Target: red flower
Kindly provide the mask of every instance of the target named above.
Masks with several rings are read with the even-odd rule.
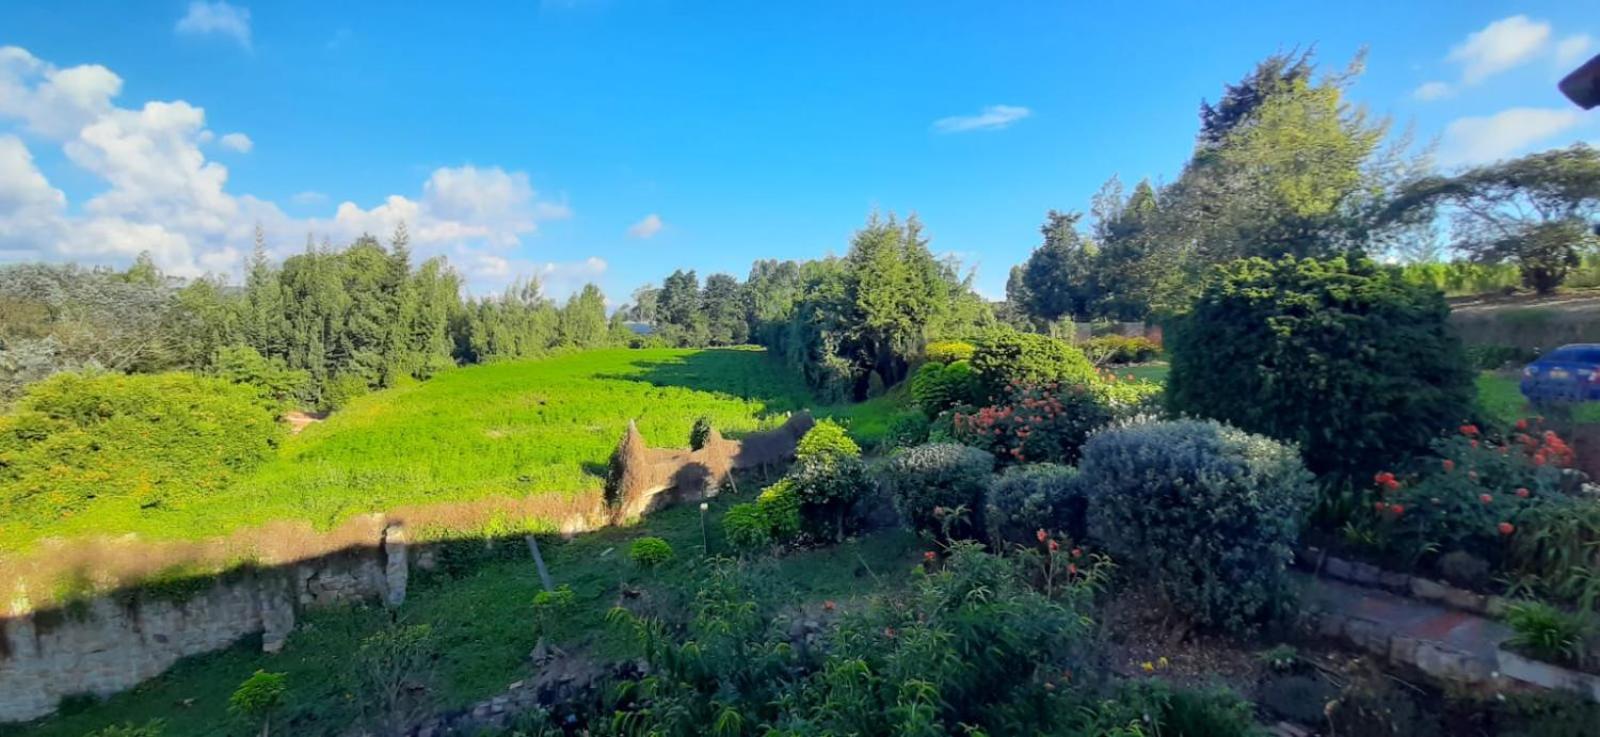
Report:
[[[1479,499],[1482,503],[1487,504],[1491,503],[1493,501],[1493,497],[1490,494],[1484,493],[1479,495]]]
[[[1515,526],[1508,522],[1500,522],[1497,526],[1498,531],[1503,535],[1511,535],[1515,530]]]
[[[1375,511],[1381,512],[1386,510],[1388,506],[1385,502],[1374,502],[1374,507]]]
[[[1460,432],[1465,436],[1471,437],[1479,435],[1479,428],[1473,424],[1465,424],[1460,427]]]
[[[1071,557],[1076,558],[1081,557],[1082,553],[1081,548],[1074,548],[1070,551]]]
[[[1531,495],[1529,489],[1525,488],[1518,488],[1515,493],[1518,497],[1523,498],[1527,498]]]
[[[1048,548],[1051,552],[1055,552],[1059,550],[1059,543],[1054,540],[1050,540],[1048,544]]]
[[[1390,506],[1390,511],[1397,517],[1402,516],[1406,510],[1403,504],[1394,504]]]
[[[823,605],[824,610],[831,612],[835,610],[836,606],[835,602],[831,600],[826,600]]]
[[[1528,429],[1529,425],[1527,419],[1519,419],[1515,425],[1517,430],[1524,430]]]
[[[1442,463],[1443,471],[1449,472],[1453,471],[1455,467],[1455,462],[1450,459],[1445,459]]]
[[[1068,573],[1071,575],[1075,575],[1079,572],[1075,564],[1070,564],[1069,562],[1068,569]]]
[[[1479,448],[1479,441],[1475,439],[1470,441],[1470,447],[1474,449]]]
[[[1541,451],[1534,454],[1532,458],[1534,465],[1539,466],[1543,466],[1547,462],[1547,458],[1544,452]]]
[[[936,560],[936,554],[932,551],[926,551],[923,556],[925,561],[931,563]]]
[[[1042,543],[1046,541],[1048,534],[1043,528],[1037,529],[1036,536],[1037,540]]]

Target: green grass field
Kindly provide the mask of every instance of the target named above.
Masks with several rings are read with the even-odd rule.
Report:
[[[591,495],[603,485],[604,465],[628,420],[633,418],[652,447],[685,447],[692,422],[702,414],[732,438],[781,419],[782,413],[810,406],[810,396],[801,379],[759,350],[614,349],[569,354],[543,360],[492,364],[445,372],[431,380],[373,393],[285,442],[278,455],[217,494],[161,509],[141,510],[132,502],[99,505],[67,519],[25,521],[0,544],[0,549],[22,549],[43,537],[136,533],[148,539],[201,538],[222,535],[240,527],[281,519],[306,520],[323,529],[358,514],[429,503],[540,495]]]

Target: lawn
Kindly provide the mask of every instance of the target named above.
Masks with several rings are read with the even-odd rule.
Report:
[[[759,350],[614,349],[568,354],[543,360],[489,364],[446,372],[431,379],[371,394],[286,442],[277,455],[221,492],[183,504],[142,510],[133,502],[105,503],[68,518],[53,520],[0,520],[10,528],[0,549],[23,549],[43,537],[135,533],[146,538],[206,538],[269,520],[299,519],[326,529],[354,515],[409,505],[537,495],[591,495],[603,485],[604,465],[628,420],[635,419],[652,447],[684,447],[694,418],[706,414],[723,433],[736,437],[810,405],[810,395],[800,378]]]
[[[226,702],[233,689],[258,668],[288,674],[290,724],[279,724],[273,733],[313,736],[343,734],[360,713],[353,685],[352,658],[361,640],[388,621],[389,613],[375,608],[313,613],[304,619],[279,655],[262,654],[257,641],[248,640],[229,649],[184,660],[164,674],[102,703],[76,704],[68,712],[28,725],[0,728],[3,737],[79,737],[108,725],[162,718],[166,723],[165,737],[217,737],[250,733],[244,722],[229,715]],[[431,682],[437,689],[436,708],[459,708],[495,694],[533,673],[527,655],[535,644],[531,602],[540,585],[521,539],[500,543],[510,555],[486,563],[459,578],[417,576],[408,600],[395,613],[402,622],[429,624],[439,656]],[[567,649],[589,652],[603,659],[619,655],[620,647],[603,623],[624,582],[656,596],[693,583],[703,554],[699,509],[691,504],[658,512],[633,528],[608,528],[567,541],[547,540],[543,549],[556,584],[570,585],[577,596],[569,635],[558,644]],[[756,563],[766,567],[763,580],[796,604],[833,599],[845,606],[868,593],[904,585],[922,550],[913,534],[896,528],[828,548],[802,551]],[[651,572],[638,571],[626,558],[628,542],[644,534],[664,537],[677,551],[676,561]],[[708,528],[712,553],[726,552],[718,521],[728,505],[753,498],[755,479],[750,480],[742,497],[729,494],[712,501]]]

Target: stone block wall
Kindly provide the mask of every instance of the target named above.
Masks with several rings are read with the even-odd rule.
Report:
[[[87,693],[105,697],[132,687],[165,671],[182,658],[224,648],[259,633],[265,651],[277,652],[293,629],[299,612],[309,608],[344,606],[360,601],[380,601],[392,606],[403,602],[407,577],[406,548],[403,532],[391,526],[373,543],[278,567],[235,573],[219,577],[208,587],[177,601],[135,589],[111,593],[61,609],[25,612],[0,619],[0,723],[34,719],[52,713],[64,697]]]

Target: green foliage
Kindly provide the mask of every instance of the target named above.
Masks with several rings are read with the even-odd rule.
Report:
[[[1018,385],[1007,389],[996,396],[996,404],[967,412],[952,412],[952,436],[958,442],[988,451],[1004,464],[1029,462],[1072,463],[1077,460],[1081,446],[1092,432],[1110,422],[1113,417],[1111,405],[1094,392],[1081,386],[1060,387],[1056,385],[1042,386]]]
[[[771,485],[758,496],[757,504],[763,516],[770,526],[771,535],[774,541],[783,542],[792,540],[802,532],[801,500],[796,491],[792,480],[785,478]]]
[[[252,387],[269,406],[275,409],[282,409],[304,400],[310,389],[310,377],[307,372],[288,368],[281,359],[269,360],[249,346],[228,346],[219,350],[213,361],[213,372],[218,376],[234,383]]]
[[[861,454],[860,448],[841,425],[831,420],[824,419],[817,422],[799,441],[796,448],[796,458],[798,462],[803,463],[814,461],[827,462],[845,458],[859,458]]]
[[[658,537],[649,536],[636,539],[629,547],[629,558],[633,563],[641,568],[648,569],[657,567],[671,561],[675,556],[675,552],[669,543]]]
[[[1078,472],[1074,467],[1042,463],[1010,467],[991,482],[987,495],[984,517],[990,543],[997,547],[1007,543],[1033,545],[1037,530],[1062,535],[1074,541],[1086,539],[1087,499],[1086,490],[1077,482]]]
[[[768,519],[761,504],[756,503],[744,503],[731,506],[722,518],[722,525],[728,544],[741,553],[757,552],[769,547],[773,541],[773,525]]]
[[[982,521],[984,498],[994,467],[994,458],[982,450],[957,444],[937,443],[911,448],[889,460],[886,473],[897,508],[914,529],[955,540],[977,538],[984,529]]]
[[[1443,212],[1453,220],[1453,247],[1486,264],[1512,263],[1517,266],[1525,286],[1544,294],[1556,289],[1581,262],[1581,253],[1596,244],[1590,223],[1600,208],[1600,153],[1580,142],[1564,149],[1550,150],[1470,168],[1453,176],[1428,176],[1408,183],[1386,210],[1387,218],[1433,220]]]
[[[953,406],[977,401],[982,397],[978,377],[968,361],[962,360],[948,364],[930,362],[922,365],[911,378],[911,396],[927,416],[931,417]]]
[[[287,688],[285,673],[271,673],[258,669],[254,674],[241,683],[229,698],[229,710],[253,721],[263,722],[262,735],[267,733],[267,725],[273,715],[285,706]]]
[[[180,373],[140,376],[99,373],[64,373],[32,386],[12,413],[0,417],[0,519],[19,525],[37,524],[80,513],[121,508],[150,509],[204,500],[267,458],[283,433],[270,412],[262,406],[255,391],[223,380]]]
[[[1093,337],[1081,344],[1081,348],[1094,364],[1114,364],[1143,363],[1153,360],[1160,355],[1160,346],[1150,339],[1140,336],[1106,335]]]
[[[712,430],[711,420],[708,416],[702,415],[696,418],[690,432],[689,439],[689,445],[692,450],[699,450],[704,448]]]
[[[1577,665],[1583,660],[1586,651],[1587,639],[1593,628],[1582,615],[1569,613],[1542,602],[1523,602],[1511,606],[1506,615],[1506,622],[1513,631],[1507,644],[1536,658],[1562,664]]]
[[[376,726],[385,734],[402,734],[432,712],[433,704],[433,674],[438,652],[431,625],[408,625],[401,622],[392,622],[362,640],[355,654],[353,672],[355,682],[353,688],[367,723]]]
[[[1054,384],[1073,386],[1089,386],[1097,382],[1095,369],[1082,352],[1069,344],[1046,336],[1005,329],[995,329],[984,334],[971,361],[972,368],[978,373],[984,390],[992,396],[1008,391],[1015,386],[1043,386]]]
[[[892,450],[922,444],[928,441],[931,422],[927,415],[919,409],[895,415],[891,420],[881,448]]]
[[[1465,358],[1472,369],[1480,371],[1491,371],[1500,369],[1510,365],[1519,365],[1531,362],[1537,358],[1537,352],[1512,346],[1490,345],[1467,345],[1464,350]]]
[[[541,637],[558,637],[571,627],[572,613],[576,606],[576,594],[569,585],[563,584],[552,590],[541,590],[534,595],[532,605],[535,632]]]
[[[854,526],[857,503],[875,486],[865,464],[859,457],[829,451],[802,455],[792,467],[787,476],[794,494],[800,502],[804,531],[816,539],[835,541],[841,540]]]
[[[1132,424],[1098,433],[1084,446],[1078,481],[1089,491],[1090,536],[1102,541],[1119,562],[1147,576],[1182,609],[1203,624],[1244,631],[1270,613],[1289,595],[1286,569],[1312,496],[1311,478],[1291,447],[1214,422],[1186,420]]]
[[[1448,308],[1437,291],[1408,285],[1393,272],[1366,260],[1288,258],[1274,262],[1251,258],[1224,268],[1187,316],[1168,331],[1167,345],[1172,367],[1165,394],[1173,411],[1218,419],[1248,431],[1299,444],[1312,471],[1359,478],[1420,451],[1472,411],[1473,384],[1459,345],[1447,323]]]
[[[970,360],[976,349],[971,343],[953,340],[929,342],[924,349],[924,356],[928,362],[946,364]]]
[[[135,725],[131,723],[109,726],[91,733],[85,737],[164,737],[164,722],[160,720],[153,720],[140,725]]]

